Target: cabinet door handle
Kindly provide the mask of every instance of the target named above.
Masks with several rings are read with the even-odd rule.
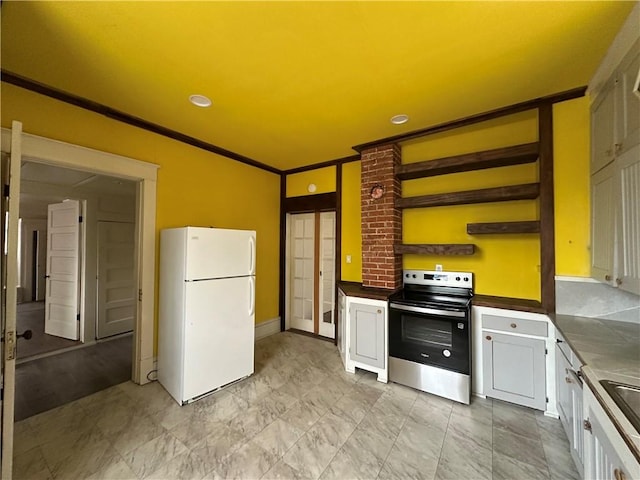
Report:
[[[377,311],[377,314],[381,314],[382,312],[381,308],[380,310],[379,308]]]
[[[616,468],[615,470],[614,468],[614,476],[616,480],[626,480],[626,476],[624,472],[620,469]]]
[[[588,419],[584,419],[586,420],[583,420],[583,426],[584,430],[591,432],[592,430],[592,426],[589,420]]]
[[[487,338],[485,339],[491,341],[492,339],[492,337],[488,335],[484,338]]]
[[[512,323],[511,322],[510,327],[515,329],[517,326],[517,324],[516,323]]]
[[[572,381],[569,377],[565,377],[565,382],[568,384],[574,383]]]
[[[616,283],[618,286],[622,284],[623,283],[621,278],[616,278]]]
[[[605,275],[605,277],[604,277],[606,281],[611,281],[612,279],[611,275],[607,275],[609,274]]]
[[[618,143],[614,144],[614,151],[617,155],[622,149],[622,143]]]

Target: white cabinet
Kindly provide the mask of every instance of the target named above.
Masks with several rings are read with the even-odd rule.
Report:
[[[584,445],[584,479],[610,480],[628,480],[640,478],[640,466],[589,387],[584,388],[584,416],[585,420]]]
[[[555,380],[554,355],[548,356],[549,346],[553,339],[554,330],[549,330],[550,321],[545,315],[484,307],[474,307],[474,330],[481,328],[481,338],[474,337],[479,344],[474,342],[474,359],[481,362],[481,373],[474,369],[474,375],[479,376],[474,385],[474,392],[489,397],[507,401],[547,412],[552,415],[556,415],[555,402]],[[548,402],[548,397],[552,398],[553,402]],[[479,356],[477,350],[482,350]]]
[[[338,349],[343,365],[345,365],[346,359],[346,301],[347,297],[342,290],[338,289],[338,312],[337,345]]]
[[[637,144],[616,157],[615,161],[593,175],[591,180],[592,200],[592,233],[591,237],[592,277],[600,281],[640,295],[640,144]]]
[[[616,83],[615,79],[611,79],[606,85],[600,93],[597,101],[591,106],[591,172],[595,173],[608,164],[614,159],[615,130],[615,103]]]
[[[640,40],[638,40],[629,51],[615,70],[610,78],[598,89],[591,107],[591,173],[595,173],[619,156],[640,142],[640,96],[635,92],[636,82],[640,69]]]
[[[559,333],[557,333],[556,360],[556,377],[557,407],[561,422],[569,439],[571,455],[578,471],[582,474],[583,470],[584,433],[583,424],[583,398],[582,381],[579,377],[580,362]]]
[[[490,397],[499,399],[541,410],[545,410],[546,404],[545,376],[545,344],[544,340],[513,335],[507,335],[495,333],[485,330],[483,349],[483,366],[485,373],[485,394]]]
[[[379,382],[387,383],[388,377],[388,305],[386,301],[348,296],[346,300],[346,318],[344,322],[346,328],[345,337],[345,370],[354,374],[357,367],[358,368],[377,373]]]
[[[602,282],[613,284],[615,225],[615,218],[614,191],[615,187],[614,174],[614,164],[609,164],[603,169],[592,175],[591,182],[592,229],[591,236],[591,273],[592,277]]]
[[[616,159],[616,172],[615,177],[618,182],[619,192],[617,196],[619,200],[617,212],[616,244],[617,248],[615,279],[616,283],[620,288],[633,293],[640,294],[640,144],[636,144],[631,149],[627,150]]]
[[[636,40],[634,44],[606,82],[596,91],[591,110],[591,225],[591,263],[592,277],[600,281],[640,295],[640,94],[637,90],[637,82],[640,75],[640,40]]]

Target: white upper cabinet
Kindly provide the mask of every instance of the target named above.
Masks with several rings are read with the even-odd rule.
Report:
[[[638,88],[640,73],[640,27],[638,23],[640,6],[636,6],[609,51],[590,86],[593,103],[591,109],[591,274],[593,278],[633,293],[640,294],[640,95]]]
[[[616,255],[615,282],[620,288],[633,293],[640,294],[640,143],[636,143],[617,158],[617,171],[615,177],[618,181],[619,194],[617,196],[619,200],[616,223],[617,223],[616,240],[618,254]]]
[[[611,163],[591,176],[591,212],[592,216],[591,235],[591,276],[599,281],[613,285],[614,281],[613,273],[614,267],[614,244],[616,237],[615,207],[614,202],[615,196],[614,165]]]
[[[640,39],[634,45],[623,61],[617,74],[617,97],[616,108],[619,125],[615,128],[616,134],[616,141],[613,148],[617,148],[617,154],[621,154],[626,152],[631,148],[640,142],[640,93],[637,89],[638,80],[640,76]]]
[[[597,172],[612,161],[614,160],[615,126],[615,110],[616,86],[615,81],[610,81],[600,94],[596,102],[592,105],[591,126],[591,137],[592,141],[591,150],[591,170],[592,174]]]

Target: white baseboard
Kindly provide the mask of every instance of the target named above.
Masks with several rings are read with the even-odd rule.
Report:
[[[256,324],[255,329],[255,339],[256,341],[269,336],[280,332],[280,316],[272,319]]]
[[[556,275],[555,278],[556,281],[580,282],[587,283],[601,283],[596,280],[590,277],[584,277],[564,276]]]
[[[151,374],[157,369],[157,359],[154,355],[154,357],[145,358],[140,360],[140,375],[139,384],[143,385],[152,381],[156,379],[155,373]]]

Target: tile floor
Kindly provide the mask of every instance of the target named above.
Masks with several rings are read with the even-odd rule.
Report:
[[[345,373],[335,347],[330,343],[290,333],[280,333],[256,343],[256,374],[244,381],[187,406],[179,407],[156,382],[141,387],[128,382],[16,423],[14,472],[17,479],[123,479],[127,478],[178,479],[262,478],[381,479],[578,479],[560,423],[537,412],[501,402],[474,398],[469,407],[391,383],[379,384],[373,375],[359,371],[355,376]]]

